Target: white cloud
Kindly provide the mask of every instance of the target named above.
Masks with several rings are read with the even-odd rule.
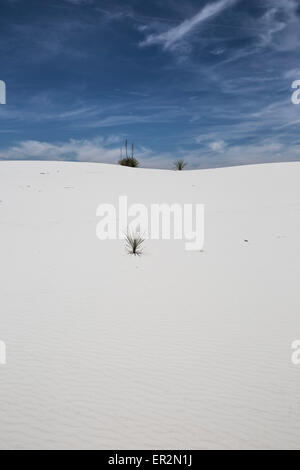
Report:
[[[224,54],[225,50],[224,48],[219,48],[211,50],[211,54],[216,55],[214,56],[218,56]]]
[[[222,140],[220,141],[211,142],[209,145],[209,147],[212,151],[219,152],[223,152],[226,146],[226,143]]]
[[[297,1],[293,0],[268,0],[268,4],[270,8],[263,16],[260,22],[262,46],[268,46],[276,49],[280,51],[286,51],[298,48],[300,38],[299,21],[297,14],[297,9],[299,5]]]
[[[175,158],[183,158],[189,163],[189,169],[208,168],[237,165],[277,162],[284,161],[300,161],[300,143],[285,144],[273,139],[266,139],[253,145],[229,145],[222,141],[213,141],[211,148],[205,147],[188,151],[182,149],[175,154],[168,152],[157,153],[148,148],[142,147],[136,149],[136,156],[140,162],[142,167],[152,168],[172,169]],[[18,160],[65,161],[94,162],[115,164],[119,161],[121,141],[112,148],[107,146],[115,139],[111,136],[106,139],[74,140],[54,144],[40,141],[24,141],[5,150],[0,150],[0,160]]]
[[[123,136],[110,135],[105,139],[101,138],[89,140],[77,140],[73,139],[67,142],[53,143],[44,142],[31,140],[23,141],[16,145],[0,151],[0,160],[30,160],[53,161],[80,161],[116,164],[120,157],[120,149],[124,140]],[[167,154],[157,154],[146,148],[142,147],[136,149],[136,155],[138,159],[144,167],[161,168],[170,168],[172,163],[171,155]],[[114,145],[113,149],[110,145]]]
[[[189,162],[189,169],[202,168],[206,168],[223,167],[239,165],[267,163],[281,162],[300,161],[300,143],[288,144],[281,143],[273,139],[267,139],[252,145],[237,145],[227,146],[223,152],[216,152],[212,154],[211,151],[206,152],[201,150],[194,150],[184,154],[185,159]]]
[[[237,0],[219,0],[218,2],[212,3],[207,4],[204,8],[191,18],[186,20],[179,25],[175,27],[173,27],[167,31],[159,34],[150,34],[147,38],[140,44],[144,46],[149,46],[155,44],[161,44],[164,49],[171,49],[177,43],[184,39],[185,36],[202,23],[212,17],[221,13],[222,11],[236,3]]]
[[[118,158],[120,153],[120,149],[112,149],[105,147],[105,144],[102,139],[95,139],[93,140],[71,140],[67,142],[54,144],[46,142],[36,141],[30,140],[22,142],[5,150],[0,150],[0,159],[5,160],[23,160],[27,159],[32,160],[70,160],[99,162],[114,163]]]

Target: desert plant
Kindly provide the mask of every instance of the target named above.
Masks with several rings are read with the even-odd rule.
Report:
[[[127,253],[132,255],[139,256],[143,253],[143,248],[142,246],[145,240],[139,233],[135,232],[136,233],[130,233],[130,232],[125,235]]]
[[[126,138],[125,145],[125,157],[122,157],[122,148],[121,151],[121,157],[118,163],[122,166],[134,167],[138,167],[139,166],[139,162],[138,161],[134,156],[134,144],[132,144],[132,146],[131,155],[128,155],[128,142]]]
[[[138,167],[139,165],[139,163],[137,159],[133,157],[127,157],[120,159],[118,163],[122,166],[133,167]]]
[[[182,159],[180,159],[174,162],[174,166],[176,170],[181,171],[187,166],[187,162],[186,162]]]

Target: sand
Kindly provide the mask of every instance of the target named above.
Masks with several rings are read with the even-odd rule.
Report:
[[[300,163],[280,163],[207,170],[179,172],[127,168],[105,164],[53,162],[0,162],[0,281],[1,291],[0,322],[0,340],[5,341],[7,349],[7,365],[0,365],[0,449],[292,449],[300,446],[300,367],[291,363],[291,343],[300,338],[300,302],[299,289],[300,267]],[[122,193],[133,202],[202,203],[206,205],[204,252],[186,252],[183,241],[147,241],[142,257],[128,256],[121,241],[99,241],[96,236],[96,207],[103,202],[115,202]]]

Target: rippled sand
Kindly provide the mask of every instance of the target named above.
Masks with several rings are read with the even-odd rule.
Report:
[[[42,162],[0,162],[0,339],[7,344],[7,366],[0,365],[0,449],[193,449],[298,448],[300,440],[300,367],[291,363],[291,342],[300,338],[300,301],[299,290],[300,268],[300,163],[271,164],[199,171],[175,172],[124,168],[102,164]],[[129,257],[120,241],[100,242],[96,237],[96,208],[102,202],[117,202],[118,195],[128,194],[129,202],[205,203],[206,207],[206,239],[204,252],[186,252],[182,241],[147,241],[144,255],[139,258]]]

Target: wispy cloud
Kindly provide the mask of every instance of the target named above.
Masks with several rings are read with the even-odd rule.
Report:
[[[220,0],[217,2],[208,4],[195,15],[191,18],[184,21],[179,25],[159,34],[151,34],[143,41],[141,43],[142,46],[148,46],[156,44],[161,44],[164,49],[172,49],[177,43],[181,41],[189,34],[198,26],[202,23],[211,18],[219,14],[224,10],[233,5],[238,0]]]
[[[151,168],[171,169],[175,158],[184,158],[189,164],[189,169],[209,168],[250,164],[278,162],[299,161],[299,151],[300,143],[295,142],[287,145],[274,138],[270,139],[265,138],[252,144],[229,145],[222,141],[212,142],[201,149],[194,149],[189,151],[181,149],[175,153],[165,152],[155,152],[151,149],[146,147],[137,147],[135,152],[142,167]],[[120,156],[120,148],[123,136],[112,136],[105,139],[91,139],[77,140],[73,139],[65,142],[52,143],[34,140],[23,141],[16,145],[7,148],[0,151],[0,160],[25,160],[48,161],[72,161],[116,164]]]
[[[292,0],[286,0],[283,2],[280,0],[268,0],[267,5],[269,8],[262,17],[259,23],[261,30],[261,46],[270,46],[276,49],[284,51],[295,49],[298,47],[300,35],[299,28],[299,20],[297,14],[299,6],[298,1]]]
[[[213,151],[218,152],[224,152],[225,146],[226,148],[226,143],[222,140],[220,141],[216,141],[212,142],[209,144],[209,148]]]
[[[77,140],[73,139],[67,142],[54,143],[32,140],[23,141],[16,145],[0,151],[0,160],[60,160],[85,161],[111,163],[115,163],[117,160],[120,152],[119,148],[109,148],[111,136],[107,142],[103,139],[81,140]]]
[[[79,140],[72,139],[66,142],[52,143],[34,140],[23,141],[16,145],[0,151],[0,160],[24,160],[47,161],[79,161],[98,162],[112,164],[116,164],[120,156],[120,148],[123,143],[123,136],[115,135],[111,135],[106,138],[89,139]],[[151,168],[170,168],[172,164],[171,154],[165,153],[158,154],[147,148],[140,147],[135,149],[139,160],[144,167]]]
[[[190,169],[203,168],[210,168],[228,166],[244,165],[249,164],[269,163],[284,162],[299,161],[299,145],[295,144],[287,145],[279,142],[274,139],[267,139],[252,145],[238,145],[230,146],[222,152],[209,151],[205,152],[193,151],[184,154],[185,159],[190,163],[189,166]]]

